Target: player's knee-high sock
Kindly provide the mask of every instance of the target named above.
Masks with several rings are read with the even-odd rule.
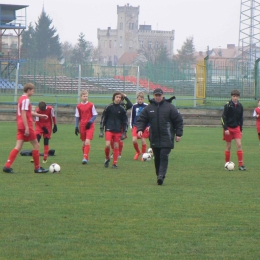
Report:
[[[122,153],[123,147],[124,147],[124,143],[121,139],[119,142],[119,155],[123,154]]]
[[[113,157],[113,164],[117,164],[118,157],[119,153],[119,148],[114,148]]]
[[[244,151],[241,150],[237,151],[238,162],[239,166],[242,166],[243,164],[243,152]]]
[[[40,166],[40,155],[39,150],[33,150],[32,152],[32,156],[34,160],[34,165],[35,169],[38,169]]]
[[[110,143],[112,151],[113,149],[114,151],[114,143],[113,138]]]
[[[48,156],[49,150],[49,145],[44,145],[44,160],[46,160]]]
[[[111,158],[109,157],[110,151],[110,147],[105,147],[105,150],[104,148],[106,159],[107,159]]]
[[[133,145],[137,153],[140,153],[139,146],[138,148],[138,143],[134,143]]]
[[[84,155],[84,151],[85,145],[83,145],[82,148],[83,155]]]
[[[84,157],[86,160],[90,160],[89,159],[90,145],[88,144],[89,145],[85,145],[84,152]]]
[[[258,138],[260,141],[260,133],[258,133]]]
[[[146,146],[146,144],[142,144],[142,153],[146,153],[147,144]]]
[[[228,162],[230,161],[230,153],[231,155],[230,151],[225,151],[225,161]]]
[[[16,157],[19,152],[18,150],[14,148],[10,153],[7,161],[5,165],[5,167],[10,168],[14,161]]]

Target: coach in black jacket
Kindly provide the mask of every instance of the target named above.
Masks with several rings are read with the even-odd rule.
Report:
[[[141,137],[143,132],[148,124],[150,124],[150,145],[153,150],[155,166],[157,178],[157,184],[162,185],[167,171],[168,163],[168,158],[171,151],[174,147],[174,136],[177,143],[179,142],[183,133],[183,121],[182,117],[176,108],[170,103],[165,100],[162,89],[155,89],[153,93],[154,99],[151,100],[149,105],[145,107],[140,115],[137,120],[137,132],[139,137]]]

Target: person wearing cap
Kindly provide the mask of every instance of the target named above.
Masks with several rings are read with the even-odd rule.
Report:
[[[150,124],[150,136],[149,138],[150,142],[150,146],[153,150],[154,158],[155,169],[157,177],[157,184],[162,185],[164,181],[166,174],[168,166],[168,161],[169,155],[171,151],[174,147],[174,141],[179,142],[183,134],[183,120],[181,115],[175,106],[165,100],[163,90],[159,88],[154,90],[153,95],[154,98],[150,100],[150,104],[143,109],[137,120],[136,124],[138,137],[142,138],[144,132],[147,125]]]
[[[243,158],[243,153],[241,141],[242,137],[243,119],[243,107],[241,103],[239,102],[240,92],[236,89],[231,91],[231,100],[225,104],[221,119],[222,124],[224,133],[222,139],[226,141],[225,158],[225,162],[229,162],[231,157],[231,143],[233,139],[235,140],[237,151],[237,156],[238,160],[239,170],[244,171],[247,169],[244,165]]]

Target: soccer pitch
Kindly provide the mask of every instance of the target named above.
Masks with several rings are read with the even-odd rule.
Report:
[[[224,170],[224,155],[225,143],[222,139],[222,127],[184,127],[184,136],[171,152],[167,176],[162,186],[157,185],[153,162],[133,161],[134,149],[132,145],[130,130],[124,144],[122,158],[118,160],[118,169],[104,168],[104,153],[105,139],[98,137],[99,124],[96,125],[95,137],[91,144],[90,160],[88,165],[82,165],[81,141],[74,133],[74,125],[58,124],[58,132],[52,136],[49,149],[55,149],[56,156],[48,158],[47,168],[53,162],[60,164],[62,171],[58,174],[35,174],[29,157],[18,156],[12,167],[17,174],[7,174],[2,172],[0,184],[0,259],[67,259],[240,259],[260,259],[260,221],[259,214],[260,210],[259,145],[255,128],[244,128],[242,143],[245,156],[244,160],[247,171],[238,171],[235,144],[232,144],[231,160],[236,164],[235,170],[231,172]],[[1,122],[0,157],[3,166],[10,151],[15,146],[16,124]],[[31,149],[30,144],[25,144],[23,149]],[[41,153],[43,147],[41,142]]]

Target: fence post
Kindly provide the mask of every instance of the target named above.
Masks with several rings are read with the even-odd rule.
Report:
[[[80,103],[80,94],[81,80],[81,65],[79,64],[78,79],[78,102],[76,103]]]
[[[14,102],[17,102],[17,96],[18,82],[19,68],[19,61],[17,64],[16,74],[15,89],[14,98]]]
[[[258,58],[255,62],[255,67],[254,65],[255,72],[254,70],[255,85],[255,100],[257,100],[259,92],[258,87],[258,74],[259,64],[260,58]]]

